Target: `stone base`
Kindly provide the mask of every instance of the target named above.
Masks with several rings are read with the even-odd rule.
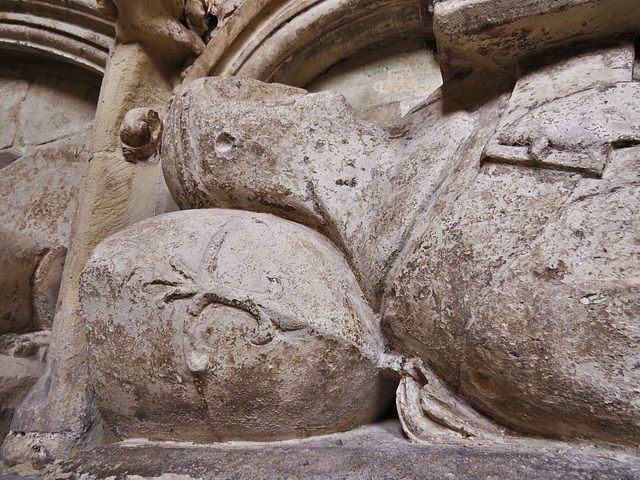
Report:
[[[267,443],[234,442],[219,444],[165,443],[135,440],[102,446],[89,451],[72,461],[64,462],[57,473],[74,472],[77,478],[86,473],[90,478],[161,477],[168,479],[293,479],[438,479],[501,479],[558,479],[562,480],[596,478],[600,480],[640,478],[640,455],[637,451],[527,439],[500,445],[492,445],[468,442],[453,444],[413,444],[404,438],[396,421],[387,421],[346,433],[313,438],[308,440]]]

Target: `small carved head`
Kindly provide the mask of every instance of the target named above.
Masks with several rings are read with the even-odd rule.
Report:
[[[123,153],[126,160],[133,163],[149,158],[156,150],[161,135],[162,127],[162,123],[157,112],[148,108],[135,108],[128,111],[124,117],[120,131],[120,138],[122,143]]]

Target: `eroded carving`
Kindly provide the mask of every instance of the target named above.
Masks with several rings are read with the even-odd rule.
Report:
[[[588,176],[601,177],[614,148],[627,147],[640,143],[640,106],[628,100],[637,96],[639,91],[638,83],[629,83],[610,85],[604,92],[600,89],[591,89],[561,98],[532,110],[515,122],[504,126],[497,132],[496,140],[490,143],[485,151],[488,160],[499,161],[578,172]]]
[[[124,43],[139,42],[169,62],[176,62],[181,63],[190,56],[202,53],[205,45],[198,32],[198,26],[194,24],[184,25],[181,20],[185,14],[185,3],[191,7],[189,17],[192,21],[196,18],[193,13],[192,1],[178,0],[162,0],[149,2],[141,0],[101,0],[101,9],[105,12],[112,14],[117,11],[116,34],[119,40]]]
[[[94,252],[83,274],[81,296],[88,331],[93,384],[97,405],[106,421],[124,438],[139,436],[176,440],[268,440],[306,436],[349,429],[374,419],[392,397],[393,382],[382,377],[382,342],[376,320],[344,259],[326,239],[305,227],[264,214],[215,210],[194,210],[165,215],[142,222],[103,242]],[[133,239],[149,246],[145,260],[127,247]]]
[[[96,130],[94,157],[58,316],[62,324],[50,367],[18,413],[2,454],[9,464],[31,461],[37,466],[96,444],[137,437],[185,441],[278,440],[344,431],[374,421],[394,394],[402,428],[412,441],[526,445],[528,435],[636,446],[640,443],[638,340],[640,258],[637,217],[640,153],[640,114],[635,33],[639,16],[633,2],[532,1],[515,9],[510,1],[366,1],[102,0],[103,10],[118,17],[116,49],[109,69],[134,95],[106,85],[102,118]],[[445,85],[387,129],[359,118],[342,96],[238,78],[195,78],[208,73],[235,73],[302,86],[337,62],[404,34],[423,43],[435,35]],[[46,340],[12,334],[3,337],[2,364],[24,365],[20,395],[42,371]],[[22,310],[54,312],[50,299],[35,310],[23,292],[52,291],[55,281],[29,259],[17,274]],[[181,212],[137,221],[166,210],[153,196],[164,190],[157,161],[134,164],[155,154],[169,97],[173,96],[159,153],[166,183]],[[5,148],[0,162],[12,162],[16,152]],[[47,403],[63,407],[59,419]],[[66,391],[76,374],[79,386]]]
[[[0,335],[0,433],[5,435],[10,429],[10,424],[16,407],[27,392],[44,372],[46,355],[48,350],[50,331],[40,331],[21,335],[12,333]]]
[[[23,234],[0,228],[0,237],[3,247],[0,257],[0,266],[2,270],[2,277],[0,281],[0,335],[8,333],[24,333],[32,331],[51,328],[66,252],[64,247],[40,240]]]
[[[120,136],[122,143],[123,153],[126,160],[132,162],[146,159],[155,152],[159,141],[162,129],[162,123],[157,112],[151,109],[145,108],[136,108],[127,112],[123,120],[120,131]]]
[[[635,144],[638,132],[633,122],[621,124],[620,119],[637,117],[636,83],[607,83],[607,78],[598,88],[569,93],[542,106],[532,104],[529,112],[497,133],[498,138],[512,138],[513,149],[527,148],[526,166],[547,166],[554,171],[481,164],[482,152],[492,152],[490,123],[497,124],[506,103],[490,103],[470,117],[475,134],[462,142],[468,146],[448,154],[441,162],[460,169],[460,178],[430,192],[422,183],[418,195],[432,199],[434,208],[419,209],[403,222],[413,230],[395,239],[390,274],[380,313],[399,352],[429,361],[448,386],[433,385],[413,399],[420,402],[424,416],[458,434],[471,436],[480,414],[464,413],[462,397],[471,401],[472,406],[518,431],[565,437],[581,436],[635,444],[637,417],[634,396],[625,386],[634,373],[633,314],[622,305],[606,314],[631,330],[609,330],[582,299],[592,294],[591,279],[599,278],[598,291],[612,290],[604,295],[631,299],[633,285],[629,272],[638,269],[629,249],[636,228],[622,229],[620,221],[633,226],[629,205],[634,202],[630,175],[619,176],[622,166],[605,168],[604,158],[612,155],[611,148]],[[426,130],[437,120],[431,113],[441,107],[437,98],[412,114],[392,130],[371,129],[367,159],[361,155],[359,142],[340,141],[341,133],[333,133],[350,115],[332,116],[305,108],[321,98],[310,94],[264,101],[245,92],[267,92],[267,98],[286,87],[255,86],[243,80],[207,80],[201,84],[213,103],[232,102],[233,107],[206,109],[210,118],[187,106],[199,100],[200,84],[185,91],[168,119],[172,135],[163,149],[167,182],[182,206],[219,206],[262,210],[320,227],[335,226],[328,234],[347,251],[365,285],[373,278],[385,278],[388,270],[370,262],[369,251],[357,248],[359,238],[376,243],[382,220],[374,216],[381,189],[390,183],[390,173],[409,166],[414,172],[433,171],[435,150],[423,149],[419,155],[401,158],[398,151],[416,151],[426,143],[408,132],[414,124]],[[237,140],[237,152],[231,163],[193,126],[219,125]],[[620,239],[620,249],[607,265],[626,269],[624,276],[605,274],[602,254],[585,255],[584,247],[575,248],[576,241],[597,249],[608,242],[602,236],[606,230]],[[246,171],[269,157],[291,167],[259,179]],[[271,128],[273,124],[283,139],[265,148],[252,143]],[[293,148],[289,147],[290,125],[311,131]],[[345,180],[335,172],[351,161],[361,169],[356,177]],[[407,413],[405,424],[412,424],[414,438],[420,437],[419,418]],[[600,357],[588,351],[596,343],[613,356]],[[354,192],[348,197],[327,194],[337,187]],[[416,173],[404,183],[409,185],[425,178]],[[586,375],[588,363],[603,375]],[[497,433],[488,423],[481,436]],[[346,210],[366,212],[355,219]],[[581,352],[571,359],[565,355],[576,348]],[[363,130],[365,122],[346,120]],[[598,195],[606,195],[605,203],[594,202]],[[314,185],[306,194],[300,185]],[[585,387],[591,392],[588,400],[582,395]],[[519,162],[503,154],[502,161]],[[322,220],[308,221],[320,212]],[[623,216],[616,221],[611,209]],[[409,408],[407,397],[399,404]],[[605,417],[612,427],[602,426]]]

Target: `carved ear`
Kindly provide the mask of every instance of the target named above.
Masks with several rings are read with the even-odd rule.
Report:
[[[469,406],[463,399],[446,388],[426,364],[421,360],[414,358],[406,362],[403,367],[402,378],[398,387],[396,399],[397,409],[404,431],[412,442],[426,442],[454,440],[473,437],[478,438],[497,440],[511,433],[499,426]]]

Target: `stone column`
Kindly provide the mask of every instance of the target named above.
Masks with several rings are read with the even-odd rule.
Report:
[[[86,340],[78,296],[79,276],[92,249],[103,239],[127,226],[154,215],[160,188],[164,187],[159,163],[152,160],[135,163],[125,161],[120,144],[120,125],[125,114],[132,108],[144,106],[161,112],[168,104],[172,91],[169,79],[175,65],[165,65],[138,42],[116,45],[110,58],[104,79],[95,121],[93,140],[93,154],[80,196],[79,208],[75,220],[53,328],[52,345],[45,374],[29,393],[17,411],[12,424],[12,431],[4,442],[2,454],[7,463],[32,462],[33,466],[65,457],[68,451],[80,442],[90,441],[99,424],[87,386]]]

